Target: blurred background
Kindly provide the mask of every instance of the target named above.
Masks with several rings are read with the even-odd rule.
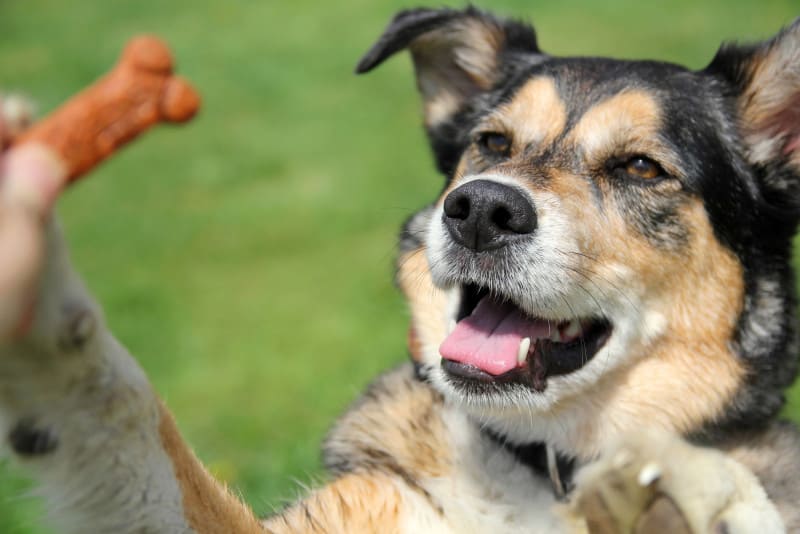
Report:
[[[187,127],[157,129],[123,152],[66,195],[60,207],[76,264],[104,306],[114,332],[139,360],[177,418],[185,436],[216,475],[233,485],[260,514],[267,514],[320,478],[319,444],[328,426],[378,372],[405,360],[406,311],[392,281],[395,233],[405,216],[433,198],[440,188],[423,135],[410,61],[404,54],[364,78],[352,75],[353,66],[397,9],[421,3],[366,0],[310,1],[108,0],[0,0],[0,90],[18,90],[35,99],[42,115],[110,68],[127,39],[140,32],[154,32],[170,42],[182,73],[196,84],[204,98],[202,114]],[[709,61],[722,40],[767,38],[800,13],[796,0],[728,0],[655,2],[570,0],[548,1],[500,0],[479,5],[534,22],[541,47],[550,53],[664,59],[700,68]],[[35,520],[39,504],[25,495],[30,485],[0,463],[0,534],[46,533]]]

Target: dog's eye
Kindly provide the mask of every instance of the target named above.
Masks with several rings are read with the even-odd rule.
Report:
[[[643,156],[635,156],[622,163],[619,167],[623,169],[626,174],[643,179],[650,180],[664,176],[665,173],[659,164],[648,158]]]
[[[483,151],[491,155],[504,157],[509,155],[511,147],[511,140],[506,135],[495,132],[486,132],[479,135],[477,139],[477,143]]]

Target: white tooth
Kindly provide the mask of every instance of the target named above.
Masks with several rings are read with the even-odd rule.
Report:
[[[572,320],[566,327],[563,333],[564,337],[569,338],[574,338],[579,336],[582,332],[582,328],[579,320]]]
[[[456,327],[457,324],[455,320],[453,319],[452,318],[449,322],[448,327],[448,335],[454,331]]]
[[[521,340],[519,345],[517,358],[518,364],[522,364],[526,361],[528,353],[531,343],[531,338],[527,337]]]
[[[657,464],[651,462],[645,465],[638,474],[638,482],[640,486],[645,487],[651,486],[656,481],[661,478],[662,472],[661,467]]]
[[[559,330],[556,326],[556,328],[553,328],[550,334],[550,339],[554,342],[561,342],[561,335]]]

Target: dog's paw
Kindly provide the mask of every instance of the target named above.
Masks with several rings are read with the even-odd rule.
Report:
[[[678,437],[659,433],[643,433],[627,438],[603,455],[599,460],[583,468],[577,476],[575,493],[570,504],[570,514],[583,524],[583,528],[592,534],[633,533],[705,534],[776,533],[784,532],[782,521],[755,476],[740,464],[716,450],[693,446]]]

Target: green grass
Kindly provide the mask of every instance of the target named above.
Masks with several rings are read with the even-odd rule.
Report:
[[[419,107],[407,57],[397,58],[366,78],[352,76],[353,65],[396,9],[419,1],[390,4],[372,0],[308,1],[213,1],[3,0],[0,4],[0,86],[27,91],[46,112],[110,67],[126,39],[142,31],[165,36],[177,54],[181,72],[195,82],[204,96],[203,113],[186,129],[162,128],[146,136],[68,194],[61,206],[76,262],[104,306],[114,331],[139,359],[177,417],[186,436],[214,471],[239,489],[260,514],[297,495],[297,480],[307,482],[319,473],[318,443],[334,419],[375,373],[405,359],[406,312],[391,282],[394,235],[404,216],[433,197],[440,187],[420,128]],[[662,58],[701,68],[725,38],[765,38],[798,14],[792,0],[751,2],[716,0],[710,2],[546,1],[507,0],[487,6],[535,21],[541,46],[552,53]],[[19,497],[26,483],[6,472],[0,473],[0,532],[18,534],[41,532],[35,527],[36,503]]]

